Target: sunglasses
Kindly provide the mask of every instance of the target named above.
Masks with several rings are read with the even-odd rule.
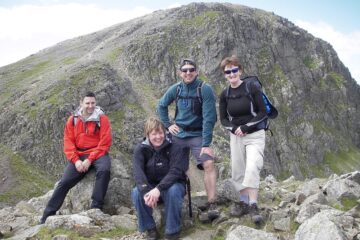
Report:
[[[197,70],[194,68],[183,68],[179,70],[182,71],[180,72],[187,73],[189,71],[191,73]]]
[[[235,68],[228,70],[224,70],[224,73],[228,75],[232,73],[237,73],[239,70],[239,68]]]

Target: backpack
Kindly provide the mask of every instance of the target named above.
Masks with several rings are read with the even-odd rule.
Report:
[[[179,99],[193,99],[193,107],[192,112],[197,115],[200,116],[202,116],[202,88],[204,84],[204,82],[200,80],[199,80],[200,82],[197,87],[197,95],[196,97],[192,96],[188,96],[186,97],[180,96],[181,88],[181,83],[182,82],[178,83],[176,90],[175,105],[176,106],[175,115],[174,117],[175,119],[178,112],[178,108],[177,104]]]
[[[245,84],[246,97],[248,97],[252,106],[251,105],[251,109],[255,109],[254,108],[253,106],[254,102],[251,92],[250,94],[250,86],[255,84],[256,88],[257,88],[261,90],[267,116],[270,119],[275,119],[278,115],[278,111],[271,102],[265,93],[261,83],[259,79],[255,76],[248,76],[241,79]],[[262,123],[258,124],[258,128],[261,129],[269,130],[269,123],[266,118]],[[227,102],[229,98],[233,99],[236,98],[240,98],[243,96],[229,96],[230,91],[230,87],[229,85],[226,91],[226,100]],[[233,118],[228,112],[229,117],[230,121]],[[253,110],[251,115],[256,116],[256,114]]]

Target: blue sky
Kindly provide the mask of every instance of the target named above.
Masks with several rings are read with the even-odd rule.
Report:
[[[99,30],[104,28],[157,10],[180,6],[192,2],[215,2],[213,1],[164,0],[156,1],[134,0],[130,1],[90,0],[0,0],[0,67],[19,60],[33,53],[67,39]],[[228,2],[257,8],[272,12],[287,19],[316,36],[330,43],[337,52],[340,58],[349,69],[353,77],[360,83],[360,17],[357,16],[360,11],[360,1],[356,0],[333,1],[321,0],[304,0],[300,1],[282,0],[230,0],[221,2]]]

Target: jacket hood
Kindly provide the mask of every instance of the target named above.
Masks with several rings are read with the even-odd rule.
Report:
[[[81,114],[82,110],[83,109],[79,106],[74,112],[74,116],[76,116],[81,117],[84,122],[94,121],[99,122],[100,120],[101,115],[103,115],[105,114],[101,107],[97,106],[95,108],[93,113],[86,119],[83,118]]]

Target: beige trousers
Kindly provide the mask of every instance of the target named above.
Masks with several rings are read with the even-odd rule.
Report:
[[[265,130],[260,130],[253,133],[240,137],[230,133],[230,142],[231,158],[232,176],[231,180],[237,192],[245,188],[254,188],[258,189],[260,181],[260,172],[263,166],[263,160],[265,144]]]

